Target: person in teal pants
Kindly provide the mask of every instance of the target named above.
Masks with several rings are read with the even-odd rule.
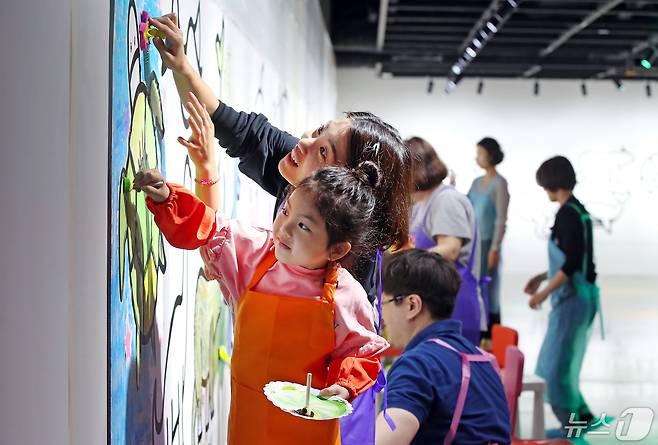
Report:
[[[547,329],[537,363],[536,374],[544,378],[547,386],[546,398],[563,427],[576,421],[592,422],[593,416],[580,390],[579,378],[594,318],[599,306],[599,291],[596,285],[596,274],[593,256],[592,220],[586,209],[572,194],[576,183],[576,177],[573,167],[567,158],[559,156],[547,160],[538,169],[536,175],[537,182],[547,193],[550,200],[560,204],[548,244],[549,270],[530,279],[524,291],[532,296],[529,301],[530,308],[536,309],[550,296],[552,306]],[[549,281],[540,291],[539,288],[544,279]]]
[[[468,195],[475,211],[479,231],[481,260],[480,261],[480,277],[489,277],[490,281],[481,281],[482,295],[488,305],[488,317],[487,330],[483,335],[484,342],[491,341],[491,328],[493,324],[500,324],[501,320],[500,295],[500,286],[501,246],[506,227],[508,206],[510,198],[507,182],[496,170],[496,166],[504,160],[504,154],[498,142],[490,137],[485,137],[476,145],[476,162],[485,171],[485,175],[476,178],[471,185]]]

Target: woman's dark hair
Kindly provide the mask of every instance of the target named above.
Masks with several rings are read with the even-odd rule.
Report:
[[[441,160],[431,144],[424,139],[419,137],[410,137],[405,142],[410,151],[413,161],[413,184],[415,191],[424,191],[433,189],[441,183],[448,175],[448,170],[446,165]]]
[[[311,194],[314,204],[325,221],[330,245],[341,242],[348,241],[352,246],[351,255],[360,255],[374,251],[377,247],[375,232],[377,228],[372,225],[373,216],[377,209],[377,203],[376,190],[382,180],[382,176],[378,167],[372,161],[363,161],[356,169],[334,166],[321,168],[312,175],[306,178],[297,186],[296,190],[303,189]],[[351,269],[349,261],[347,268]]]
[[[566,157],[560,156],[556,156],[543,162],[536,173],[536,180],[538,184],[545,189],[554,192],[560,189],[572,191],[576,184],[576,175],[572,165]]]
[[[476,144],[481,147],[488,153],[489,159],[490,164],[495,166],[501,163],[504,158],[504,154],[498,142],[493,138],[489,137],[485,137]]]
[[[375,188],[376,202],[371,224],[373,230],[371,236],[375,247],[384,250],[391,246],[400,247],[408,241],[409,229],[411,172],[412,165],[409,151],[397,130],[371,113],[367,112],[349,112],[344,113],[351,122],[350,155],[346,166],[353,168],[365,161],[371,161],[377,166],[380,173],[379,185]]]
[[[433,319],[446,319],[451,317],[461,282],[460,276],[452,262],[442,257],[437,253],[415,248],[388,255],[385,260],[382,279],[383,291],[398,299],[407,295],[414,294],[419,295],[423,302],[428,308]]]

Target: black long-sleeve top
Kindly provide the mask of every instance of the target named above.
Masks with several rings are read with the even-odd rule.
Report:
[[[221,146],[225,148],[228,155],[235,158],[239,158],[239,170],[258,184],[267,192],[276,197],[274,218],[284,199],[288,183],[281,175],[278,169],[278,163],[298,144],[299,138],[273,126],[263,114],[240,112],[221,102],[211,117],[215,130],[215,135]],[[363,286],[371,303],[376,300],[376,257],[359,259],[355,277]]]
[[[567,204],[575,204],[583,213],[587,213],[586,209],[573,195],[557,212],[554,225],[551,232],[551,238],[565,254],[566,258],[561,270],[570,277],[577,271],[582,271],[583,267],[583,256],[587,251],[587,262],[585,274],[587,281],[594,283],[596,279],[595,265],[593,259],[593,249],[592,226],[591,219],[587,221],[584,228],[578,211]],[[587,234],[587,245],[585,245],[585,231]]]

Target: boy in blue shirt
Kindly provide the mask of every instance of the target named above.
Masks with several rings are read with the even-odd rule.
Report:
[[[388,414],[395,424],[395,430],[391,429],[382,412],[377,419],[376,432],[376,445],[427,444],[509,444],[511,434],[509,413],[502,383],[496,368],[487,356],[461,335],[461,322],[450,319],[460,284],[460,278],[452,263],[435,253],[419,249],[411,249],[392,255],[385,264],[383,278],[382,316],[391,345],[405,349],[388,372]],[[463,378],[465,369],[470,367],[470,382]],[[460,393],[464,400],[459,403]]]

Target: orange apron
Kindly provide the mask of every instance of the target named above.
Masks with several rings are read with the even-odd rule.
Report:
[[[311,298],[264,294],[253,290],[264,275],[277,261],[273,249],[258,267],[247,289],[237,305],[231,371],[231,403],[228,430],[228,445],[293,444],[335,445],[340,443],[338,420],[315,421],[299,418],[284,412],[270,402],[263,393],[263,386],[270,381],[290,381],[305,385],[307,372],[313,373],[313,388],[322,388],[326,386],[329,357],[335,346],[334,323],[334,297],[337,281],[337,267],[333,266],[327,272],[321,297]]]

